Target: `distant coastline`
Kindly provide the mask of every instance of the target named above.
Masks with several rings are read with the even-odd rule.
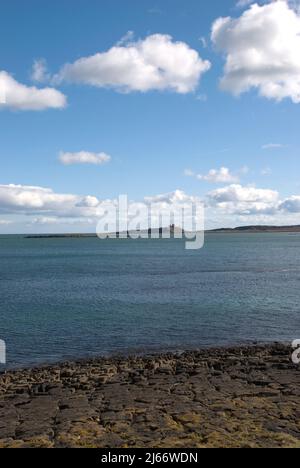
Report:
[[[300,233],[300,225],[282,226],[255,225],[249,226],[244,226],[233,228],[223,228],[211,230],[205,232],[220,233],[264,233],[281,232]]]
[[[205,230],[205,234],[214,233],[300,233],[300,225],[280,226],[256,225],[252,225],[248,226],[243,226],[232,228],[222,228],[209,230]],[[28,239],[35,239],[70,238],[95,238],[98,236],[93,233],[71,233],[61,234],[35,234],[25,235],[24,237]],[[163,235],[163,233],[167,232],[168,228],[161,228],[154,230],[148,230],[148,235],[154,234],[159,235]],[[180,232],[185,233],[179,228],[171,227],[171,235],[173,235]],[[117,238],[126,235],[123,231],[122,233],[117,232],[115,234]],[[131,232],[127,232],[127,238],[131,236]],[[137,231],[141,234],[145,234],[145,231]],[[137,234],[136,230],[134,233]]]

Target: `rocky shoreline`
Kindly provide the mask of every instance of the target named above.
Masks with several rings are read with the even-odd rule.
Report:
[[[273,345],[212,349],[176,354],[169,354],[141,357],[99,359],[4,373],[0,375],[0,448],[23,447],[85,447],[114,448],[147,447],[151,448],[242,447],[300,447],[300,367],[291,363],[291,348],[281,344]]]

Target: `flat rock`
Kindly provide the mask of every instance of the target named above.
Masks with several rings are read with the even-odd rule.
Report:
[[[300,447],[300,417],[299,408],[300,386],[300,367],[291,364],[291,348],[280,344],[265,346],[249,346],[236,348],[208,349],[179,353],[140,357],[97,359],[84,362],[71,362],[53,366],[4,373],[0,375],[0,447],[97,447],[101,448],[128,447],[182,448],[213,447]]]

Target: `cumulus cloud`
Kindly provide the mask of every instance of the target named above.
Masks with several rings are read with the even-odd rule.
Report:
[[[226,216],[230,216],[231,222],[234,218],[242,223],[256,222],[261,223],[300,224],[297,216],[300,211],[300,195],[295,195],[282,200],[278,191],[270,189],[258,188],[254,186],[243,186],[239,184],[233,184],[211,191],[206,195],[205,204],[207,209],[205,214],[208,218],[212,216],[216,219],[220,219],[219,226],[225,222]],[[181,190],[176,190],[172,192],[144,198],[145,203],[151,203],[154,209],[162,211],[170,205],[179,207],[185,204],[198,203],[202,201],[200,197],[189,195]]]
[[[156,195],[151,197],[145,197],[144,200],[146,203],[153,204],[157,203],[166,204],[173,204],[182,203],[195,202],[200,199],[196,197],[191,196],[187,195],[184,191],[176,189],[175,191],[163,194]]]
[[[38,111],[51,108],[56,109],[64,108],[66,106],[67,100],[63,94],[54,88],[47,88],[39,89],[35,87],[29,87],[18,82],[10,75],[4,71],[0,71],[0,109],[9,109],[27,111]]]
[[[208,173],[204,175],[202,174],[198,174],[193,171],[187,168],[184,172],[185,176],[194,177],[199,180],[204,181],[211,183],[234,183],[239,182],[239,175],[231,173],[229,169],[225,167],[221,167],[220,169],[211,169]],[[245,167],[239,172],[244,174]]]
[[[70,225],[95,226],[107,210],[117,209],[118,200],[99,199],[92,195],[81,195],[57,193],[49,188],[34,186],[12,185],[0,185],[0,225],[4,230],[6,225],[11,223],[11,215],[16,223],[19,215],[24,226],[24,214],[28,219],[28,223],[38,226],[55,226],[55,230],[59,231],[61,227]],[[208,193],[206,199],[206,218],[219,226],[248,223],[299,224],[300,202],[300,195],[295,195],[281,200],[277,191],[236,184],[232,184]],[[202,201],[199,197],[190,195],[181,190],[147,197],[139,201],[129,201],[129,214],[132,218],[136,218],[138,210],[144,214],[145,205],[151,205],[151,213],[154,220],[160,223],[161,216],[167,215],[171,210],[175,215],[182,212],[182,208]],[[143,221],[149,220],[147,212]],[[111,210],[113,218],[115,211]],[[168,218],[163,218],[167,224]]]
[[[237,19],[229,17],[218,18],[213,24],[211,38],[217,49],[225,53],[226,59],[223,78],[221,80],[221,88],[235,95],[239,95],[254,88],[258,89],[260,95],[270,99],[280,101],[285,98],[289,98],[295,103],[300,103],[300,15],[287,1],[279,0],[262,6],[254,4]]]
[[[0,185],[0,213],[11,214],[21,213],[28,215],[41,215],[48,218],[59,217],[97,217],[103,213],[102,208],[108,206],[117,205],[117,200],[112,200],[106,199],[100,200],[96,197],[91,195],[83,196],[72,194],[62,194],[54,192],[52,189],[37,186],[11,185]],[[146,197],[141,201],[148,204],[159,204],[162,206],[165,204],[182,204],[199,200],[197,197],[190,196],[179,189],[169,193]],[[130,203],[141,203],[139,201]]]
[[[227,213],[244,215],[257,214],[274,214],[279,206],[279,193],[276,191],[268,189],[261,189],[251,186],[242,186],[238,184],[234,184],[213,191],[208,194],[208,201],[209,205],[219,208]]]
[[[111,157],[105,153],[96,153],[84,151],[74,153],[68,152],[61,152],[59,156],[59,160],[60,160],[62,164],[66,165],[83,164],[102,165],[107,163],[111,161]]]
[[[77,83],[82,83],[98,87],[112,88],[122,92],[128,92],[137,91],[144,92],[152,90],[170,90],[179,93],[187,93],[196,90],[203,73],[207,72],[211,66],[210,62],[201,58],[198,53],[183,42],[175,42],[170,35],[155,34],[147,37],[143,40],[124,42],[124,40],[105,52],[101,52],[89,57],[83,57],[71,64],[66,64],[55,78],[57,82],[65,81]]]
[[[33,218],[39,224],[47,224],[48,219],[50,224],[70,223],[73,219],[76,223],[91,220],[95,221],[101,217],[106,206],[112,206],[115,200],[98,200],[97,197],[89,195],[85,196],[71,194],[57,193],[51,189],[37,186],[11,185],[0,185],[0,212],[4,215],[24,215]]]
[[[59,194],[50,189],[36,186],[8,185],[0,185],[0,213],[6,216],[13,215],[13,216],[20,215],[27,216],[32,224],[41,226],[52,225],[63,226],[69,224],[92,224],[96,225],[106,213],[110,213],[111,220],[115,222],[118,204],[118,199],[106,199],[100,200],[96,197],[91,195],[83,196],[71,194]],[[172,213],[180,215],[184,207],[189,206],[194,202],[200,201],[198,198],[191,196],[180,190],[176,190],[172,192],[151,197],[146,197],[140,201],[129,201],[128,208],[129,217],[134,219],[139,213],[140,217],[144,216],[143,222],[148,223],[149,218],[146,206],[151,204],[151,219],[159,224],[162,216]],[[167,226],[170,221],[168,217],[164,218]]]
[[[15,213],[20,212],[26,213],[42,211],[58,211],[70,208],[75,205],[75,204],[78,199],[75,195],[63,194],[56,194],[51,189],[35,186],[28,186],[9,184],[11,185],[0,185],[0,212]]]
[[[229,169],[225,167],[221,167],[219,170],[213,169],[212,169],[205,175],[198,174],[197,177],[200,181],[201,180],[213,183],[232,183],[237,182],[239,181],[239,177],[231,173]]]
[[[96,197],[92,196],[86,196],[76,204],[77,207],[94,208],[96,208],[98,205],[99,207],[99,201]]]

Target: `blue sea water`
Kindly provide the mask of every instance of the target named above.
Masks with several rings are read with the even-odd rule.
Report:
[[[80,358],[111,354],[175,350],[253,342],[288,341],[300,338],[300,236],[286,233],[262,234],[210,234],[206,235],[204,248],[198,251],[185,251],[183,240],[99,240],[95,238],[27,239],[18,236],[0,237],[0,338],[7,343],[7,367],[27,366],[73,358]]]

